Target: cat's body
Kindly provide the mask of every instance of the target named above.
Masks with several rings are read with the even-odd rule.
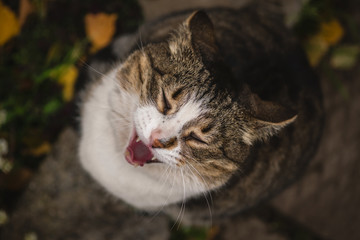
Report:
[[[113,49],[116,59],[121,61],[103,76],[93,79],[84,92],[81,110],[81,124],[80,159],[85,169],[110,192],[132,206],[145,210],[156,210],[169,205],[164,209],[177,215],[181,204],[185,201],[188,217],[204,220],[210,217],[208,204],[212,205],[212,216],[223,216],[243,210],[278,192],[297,178],[313,154],[320,136],[323,116],[320,91],[317,81],[296,42],[282,25],[280,17],[265,8],[251,6],[242,10],[216,9],[206,11],[211,20],[202,12],[186,12],[168,17],[142,27],[139,34],[131,35],[114,42]],[[208,192],[212,195],[211,201]]]

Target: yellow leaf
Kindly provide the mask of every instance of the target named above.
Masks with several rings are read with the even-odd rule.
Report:
[[[85,17],[85,26],[86,34],[88,38],[92,43],[92,47],[91,52],[95,52],[109,44],[115,32],[115,25],[117,17],[117,14],[111,14],[100,13],[96,14],[87,14]]]
[[[344,30],[338,20],[334,19],[333,20],[326,22],[321,23],[320,30],[317,34],[309,38],[305,43],[305,48],[307,56],[311,66],[316,67],[322,58],[327,52],[330,46],[336,45],[340,41],[344,34]]]
[[[58,79],[58,81],[62,86],[63,84],[63,98],[65,101],[69,101],[73,98],[74,92],[74,85],[78,75],[78,69],[73,65],[69,65],[71,66],[68,66],[63,70]]]
[[[20,0],[19,15],[19,24],[20,28],[22,27],[26,20],[29,15],[33,12],[34,12],[34,9],[33,5],[28,1],[30,0]]]
[[[306,41],[305,45],[305,49],[307,57],[311,66],[313,67],[317,66],[320,61],[324,55],[325,55],[329,48],[329,47],[328,43],[322,38],[318,36],[320,35],[315,35]]]
[[[8,216],[6,212],[4,210],[0,209],[0,226],[1,226],[8,222]]]
[[[344,31],[341,25],[337,19],[334,19],[328,22],[323,22],[320,27],[320,31],[319,34],[324,41],[331,46],[335,45],[340,41],[344,34]]]
[[[49,152],[50,152],[51,148],[51,145],[47,142],[42,143],[40,146],[39,146],[35,148],[30,150],[30,154],[34,156],[40,156],[45,154]]]
[[[1,1],[0,2],[0,46],[4,45],[7,41],[18,34],[20,29],[18,21],[15,15],[11,9],[4,5],[3,5]]]

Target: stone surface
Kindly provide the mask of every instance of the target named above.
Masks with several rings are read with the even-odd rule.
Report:
[[[240,216],[235,216],[225,220],[222,224],[219,225],[219,234],[216,239],[227,240],[235,240],[233,239],[242,240],[249,240],[247,239],[256,240],[286,240],[286,237],[276,232],[273,232],[270,226],[255,216],[252,216],[247,218],[243,218]]]
[[[215,7],[240,7],[252,0],[199,0],[195,1],[189,0],[176,1],[166,0],[139,0],[139,2],[142,7],[144,16],[146,20],[152,20],[164,15],[168,14],[172,12],[179,11],[186,9],[204,8]]]
[[[187,9],[202,9],[216,7],[224,7],[239,8],[249,3],[256,1],[270,1],[268,0],[198,0],[196,1],[190,0],[174,1],[168,0],[138,0],[143,10],[145,20],[153,20],[159,17],[169,14],[173,12],[180,11]],[[285,16],[284,19],[287,25],[292,25],[296,21],[298,13],[301,9],[302,5],[306,0],[278,0],[278,2],[281,2]]]

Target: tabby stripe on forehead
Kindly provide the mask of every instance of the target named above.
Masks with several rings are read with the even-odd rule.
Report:
[[[146,84],[147,94],[146,92],[147,96],[150,92],[150,95],[152,95],[155,100],[157,98],[154,98],[157,95],[158,91],[158,83],[155,78],[155,75],[154,70],[156,71],[158,70],[154,69],[153,62],[153,60],[151,56],[150,55],[146,55],[148,56],[148,62],[150,66],[152,71],[151,70],[151,75],[150,79],[147,80],[145,84]]]
[[[158,87],[158,82],[153,78],[155,78],[153,73],[150,81],[147,81],[147,95],[148,93],[151,97],[152,95],[152,99],[157,99],[157,95],[159,90]]]
[[[156,66],[155,68],[154,61],[151,55],[149,53],[148,57],[149,59],[149,63],[152,70],[156,72],[160,75],[162,76],[166,74],[158,68]]]
[[[138,70],[137,68],[138,73],[138,76],[142,85],[144,83],[144,80],[142,74],[142,70],[141,63],[139,60],[138,65]]]

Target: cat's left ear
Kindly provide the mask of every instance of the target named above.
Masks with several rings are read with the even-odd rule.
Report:
[[[272,102],[262,100],[255,94],[251,93],[250,102],[250,106],[252,113],[250,117],[250,121],[246,125],[243,135],[243,140],[246,144],[251,145],[258,140],[266,140],[270,137],[278,133],[282,129],[286,126],[294,122],[297,118],[297,114],[293,110]]]
[[[199,51],[204,60],[209,61],[213,61],[217,55],[218,49],[216,43],[214,28],[213,24],[211,20],[207,14],[203,11],[196,11],[189,16],[185,22],[191,34],[191,41],[193,48],[197,51]]]

